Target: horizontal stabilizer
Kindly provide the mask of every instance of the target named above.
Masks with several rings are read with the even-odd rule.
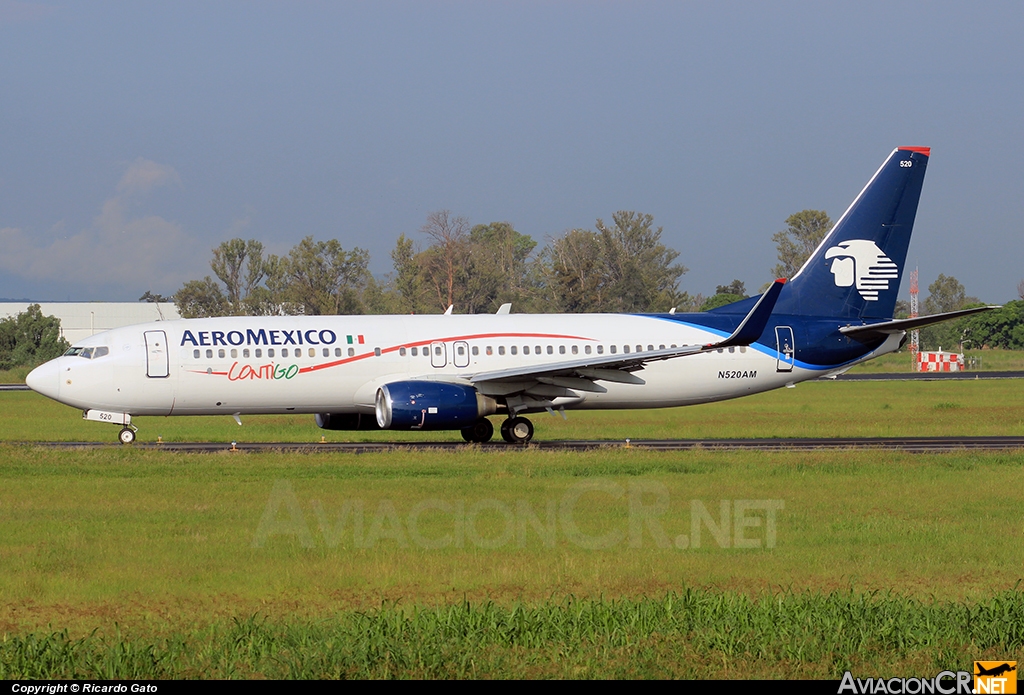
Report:
[[[914,318],[894,320],[880,323],[857,326],[848,326],[840,328],[840,332],[850,337],[868,339],[915,329],[951,320],[986,311],[1001,308],[1000,306],[984,306],[950,312]]]

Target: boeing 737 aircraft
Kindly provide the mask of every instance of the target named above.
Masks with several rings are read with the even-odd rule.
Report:
[[[328,430],[385,429],[460,430],[467,441],[486,442],[493,436],[492,414],[503,418],[499,433],[509,443],[528,443],[535,431],[526,414],[581,409],[661,408],[711,402],[758,393],[845,370],[855,364],[897,350],[911,329],[985,310],[981,308],[911,319],[892,320],[930,150],[921,146],[894,149],[794,278],[774,282],[764,294],[704,313],[531,315],[509,313],[507,305],[493,315],[329,316],[228,317],[157,322],[112,330],[90,337],[28,374],[27,384],[37,392],[83,411],[84,419],[120,425],[120,442],[134,442],[133,416],[234,415],[293,413],[315,414],[317,425]]]

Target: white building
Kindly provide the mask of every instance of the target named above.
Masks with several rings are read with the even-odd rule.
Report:
[[[181,318],[174,303],[128,302],[2,302],[0,306],[0,318],[13,317],[25,311],[32,303],[38,303],[44,316],[55,316],[60,320],[62,336],[73,345],[79,340],[103,331],[125,326],[162,320],[175,320]]]

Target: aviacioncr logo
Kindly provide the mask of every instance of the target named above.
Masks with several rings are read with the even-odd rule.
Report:
[[[880,250],[874,242],[868,240],[854,239],[842,242],[826,251],[825,259],[835,258],[830,269],[834,276],[835,284],[839,287],[849,287],[854,285],[863,299],[867,301],[877,301],[879,291],[889,290],[889,281],[899,278],[898,266]]]

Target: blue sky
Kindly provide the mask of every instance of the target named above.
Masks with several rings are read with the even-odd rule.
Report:
[[[894,146],[933,147],[908,261],[920,267],[922,290],[940,273],[957,276],[971,294],[993,303],[1013,299],[1024,272],[1021,159],[1024,104],[1024,5],[1018,2],[697,3],[679,2],[288,2],[0,2],[0,298],[134,300],[146,290],[171,294],[186,280],[207,275],[211,247],[232,236],[261,239],[270,250],[282,254],[307,234],[369,249],[376,275],[390,271],[389,252],[402,232],[425,245],[419,230],[430,212],[445,208],[476,223],[506,221],[541,242],[624,209],[652,214],[688,271],[681,289],[708,294],[737,277],[754,290],[768,280],[776,258],[771,238],[789,214],[807,208],[824,209],[836,219]]]

